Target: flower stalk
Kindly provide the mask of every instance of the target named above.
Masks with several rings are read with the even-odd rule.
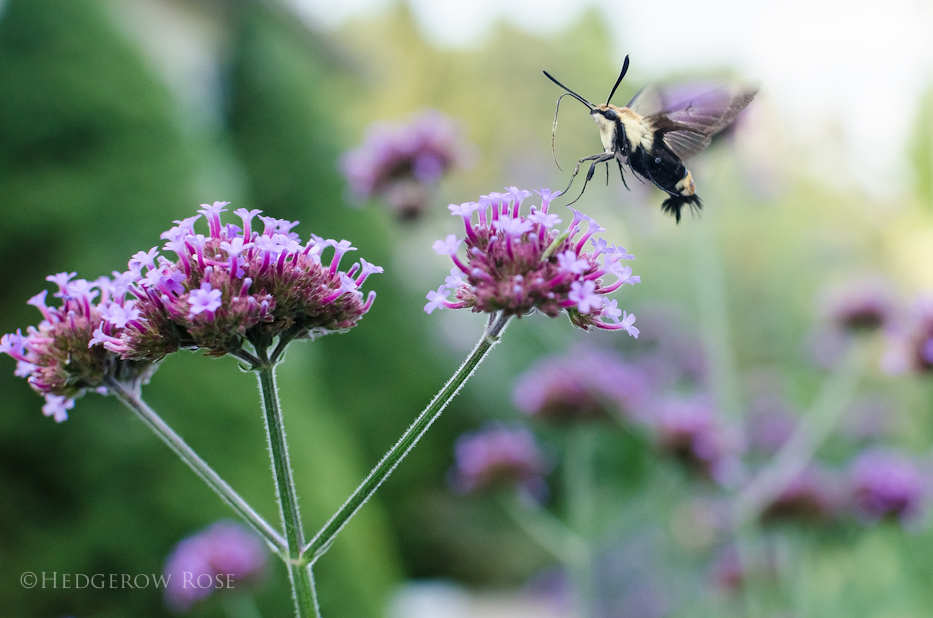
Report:
[[[807,468],[819,448],[830,434],[855,394],[863,372],[865,351],[860,341],[855,340],[852,344],[845,358],[823,384],[809,412],[801,421],[795,431],[765,469],[747,485],[737,497],[735,511],[736,522],[741,524],[760,514],[765,507],[778,497],[785,488]]]
[[[565,476],[568,495],[568,517],[570,526],[582,540],[581,551],[578,551],[573,562],[569,565],[576,590],[580,616],[590,618],[595,615],[594,601],[596,597],[593,564],[593,528],[595,516],[594,475],[593,461],[596,447],[596,428],[588,424],[578,424],[570,428],[568,439],[565,467]]]
[[[307,561],[302,558],[301,549],[305,542],[294,479],[289,459],[285,431],[275,383],[275,364],[270,360],[266,347],[257,347],[257,355],[261,363],[254,369],[257,374],[261,393],[268,444],[276,486],[278,503],[287,546],[287,564],[298,618],[309,618],[319,616],[312,574]]]
[[[188,445],[178,434],[173,431],[157,413],[142,400],[138,393],[117,380],[112,379],[107,382],[107,387],[114,396],[125,405],[157,435],[212,489],[249,524],[251,528],[263,538],[275,552],[281,555],[287,551],[286,540],[267,522]]]
[[[329,548],[336,536],[357,512],[369,499],[423,436],[498,342],[511,317],[502,313],[491,314],[485,332],[468,357],[439,393],[421,413],[393,447],[383,458],[337,512],[302,550],[301,558],[313,565]]]

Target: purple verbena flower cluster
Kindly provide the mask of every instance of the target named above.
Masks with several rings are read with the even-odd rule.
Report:
[[[59,273],[46,278],[59,287],[53,296],[61,300],[60,306],[46,306],[47,289],[27,301],[42,313],[43,319],[38,325],[28,327],[26,336],[20,330],[0,337],[0,353],[5,353],[17,360],[16,376],[27,378],[31,387],[46,398],[43,413],[61,423],[68,418],[68,411],[74,407],[74,400],[91,388],[106,392],[106,381],[112,378],[128,384],[146,382],[156,368],[147,361],[124,360],[116,353],[94,343],[94,332],[112,320],[120,330],[129,322],[140,318],[135,299],[127,299],[128,279],[119,273],[114,273],[114,278],[101,277],[92,282],[82,279],[74,279],[77,273]]]
[[[933,296],[921,296],[915,303],[911,318],[888,334],[888,349],[883,360],[883,368],[890,373],[899,373],[910,370],[923,374],[933,373]]]
[[[349,241],[326,240],[313,235],[306,244],[291,229],[298,223],[259,216],[263,229],[253,229],[258,210],[235,210],[244,227],[220,223],[227,201],[202,207],[199,215],[180,221],[161,236],[167,241],[163,250],[176,254],[174,261],[164,257],[156,247],[136,253],[129,261],[127,271],[92,281],[74,278],[76,273],[61,273],[47,278],[60,288],[53,295],[61,300],[61,307],[46,306],[47,290],[27,301],[44,314],[40,325],[0,337],[0,350],[17,360],[16,376],[27,377],[32,388],[46,397],[43,412],[61,422],[76,399],[89,389],[105,389],[109,379],[134,386],[148,379],[160,359],[182,348],[202,348],[215,357],[241,350],[245,341],[259,347],[268,346],[275,339],[309,338],[350,329],[370,309],[376,295],[371,290],[365,298],[360,289],[369,275],[383,271],[362,258],[345,271],[339,269],[344,254],[355,249]],[[195,232],[194,225],[203,214],[208,223],[208,236]],[[329,264],[321,262],[325,252],[331,251]]]
[[[548,467],[532,433],[524,428],[511,428],[495,423],[491,423],[479,430],[461,435],[455,444],[455,467],[453,471],[453,485],[459,491],[464,493],[489,487],[505,485],[519,485],[533,495],[539,495],[544,488],[543,477],[548,471]]]
[[[299,223],[259,216],[263,229],[254,229],[254,219],[262,211],[239,209],[233,213],[241,218],[243,227],[220,223],[227,202],[216,202],[199,210],[208,222],[208,236],[195,232],[194,223],[201,215],[179,221],[161,237],[167,241],[163,249],[177,255],[174,261],[161,256],[156,248],[134,255],[124,276],[131,292],[136,298],[134,319],[125,320],[123,314],[114,314],[94,333],[96,342],[126,358],[156,360],[181,348],[202,348],[217,356],[241,349],[244,340],[257,345],[268,345],[275,337],[308,338],[349,329],[370,309],[376,293],[371,291],[365,298],[360,288],[368,277],[383,270],[362,259],[346,271],[339,270],[343,256],[354,249],[349,241],[325,240],[313,234],[306,244],[291,229]],[[328,249],[332,249],[329,265],[321,261]]]
[[[763,509],[761,516],[763,523],[786,521],[822,521],[829,520],[840,512],[843,496],[840,490],[845,486],[831,472],[816,464],[812,464],[788,484],[774,500]]]
[[[455,266],[443,286],[428,293],[425,310],[470,308],[474,312],[502,312],[506,315],[520,316],[536,309],[553,318],[565,310],[574,325],[585,330],[594,327],[609,330],[624,330],[634,337],[638,335],[634,317],[619,309],[617,301],[607,299],[606,295],[626,284],[635,284],[641,280],[623,260],[635,259],[622,248],[593,237],[603,230],[593,219],[571,208],[574,220],[563,234],[555,227],[562,219],[548,211],[550,200],[560,194],[546,189],[538,191],[542,199],[541,208],[531,207],[528,215],[521,214],[522,203],[531,193],[511,186],[506,193],[492,193],[481,197],[480,201],[449,205],[452,215],[463,218],[466,238],[462,239],[453,234],[434,243],[433,248],[438,254],[450,256]],[[465,245],[465,260],[458,256],[460,245]],[[606,275],[614,276],[614,282],[604,283]],[[479,222],[473,223],[475,212]]]
[[[842,329],[850,332],[875,330],[886,327],[894,317],[895,307],[894,296],[889,282],[876,278],[869,278],[856,281],[830,290],[823,301],[824,310],[833,323]]]
[[[913,460],[897,452],[877,448],[866,450],[853,461],[850,469],[852,498],[858,514],[868,521],[875,521],[887,518],[895,518],[904,523],[915,521],[923,515],[931,496],[931,486],[924,473]]]
[[[230,521],[220,521],[181,541],[173,550],[167,559],[164,571],[166,582],[164,597],[169,608],[179,613],[188,611],[197,602],[211,595],[215,589],[242,588],[261,579],[267,569],[268,551],[260,539],[240,525]]]
[[[520,411],[528,415],[549,421],[596,419],[612,414],[629,417],[644,404],[650,394],[652,386],[646,372],[611,351],[578,346],[565,355],[544,358],[538,361],[517,379],[513,392],[513,402]]]
[[[718,421],[715,409],[707,397],[702,396],[684,397],[669,395],[658,399],[649,406],[645,420],[659,447],[702,475],[728,485],[736,472],[739,464],[738,457],[743,445],[738,437],[733,435]]]
[[[365,198],[380,196],[403,218],[414,218],[420,215],[426,206],[429,195],[426,188],[440,180],[442,176],[453,168],[465,166],[469,161],[471,148],[465,141],[456,122],[436,111],[428,110],[416,115],[406,124],[375,123],[369,127],[363,144],[343,155],[340,165],[353,193]]]

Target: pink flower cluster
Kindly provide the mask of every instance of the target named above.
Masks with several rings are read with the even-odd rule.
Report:
[[[888,337],[888,347],[883,362],[883,368],[889,373],[901,373],[909,370],[922,374],[933,374],[933,296],[925,296],[917,299],[910,319],[892,329]]]
[[[645,420],[650,428],[659,447],[701,475],[727,485],[734,481],[740,464],[738,456],[744,446],[738,436],[734,435],[720,423],[712,403],[704,396],[684,397],[669,395],[654,401]]]
[[[532,433],[526,429],[518,428],[511,429],[503,425],[492,423],[482,429],[461,435],[458,439],[455,448],[454,486],[462,493],[499,485],[518,484],[534,495],[539,495],[544,488],[543,477],[549,470]]]
[[[109,319],[123,325],[138,318],[139,312],[134,301],[125,299],[128,283],[127,277],[114,272],[114,278],[102,277],[92,282],[82,279],[74,279],[77,273],[60,273],[46,278],[59,287],[53,296],[61,300],[61,306],[46,306],[48,291],[43,291],[27,301],[42,313],[43,319],[38,325],[28,327],[26,336],[20,330],[0,337],[0,353],[5,353],[17,360],[16,376],[27,378],[31,387],[45,397],[43,413],[61,423],[68,418],[68,411],[74,407],[74,400],[90,389],[106,390],[105,381],[113,377],[125,383],[136,384],[147,381],[156,367],[145,361],[124,360],[116,354],[92,343],[95,331]]]
[[[815,522],[829,521],[843,513],[843,509],[846,505],[846,492],[845,479],[817,463],[812,463],[795,478],[762,510],[761,517],[763,523],[773,523],[799,521]]]
[[[823,302],[825,312],[835,325],[846,331],[868,331],[882,329],[891,324],[895,316],[895,298],[889,282],[880,278],[864,278],[829,290]]]
[[[247,342],[258,348],[268,347],[277,338],[287,341],[349,330],[370,308],[376,295],[371,290],[366,296],[359,290],[369,276],[383,270],[361,259],[344,272],[339,268],[344,254],[355,249],[349,241],[325,240],[314,235],[305,244],[291,229],[298,223],[258,216],[263,229],[253,229],[259,210],[237,209],[243,227],[220,223],[227,202],[214,202],[162,234],[166,251],[176,254],[173,261],[160,254],[157,248],[136,253],[128,263],[128,271],[94,281],[72,280],[75,273],[63,273],[47,278],[60,287],[55,296],[62,299],[62,307],[46,307],[46,291],[29,300],[45,317],[38,327],[30,327],[25,336],[19,331],[0,338],[0,350],[18,360],[17,375],[27,377],[32,387],[46,397],[45,414],[64,421],[76,398],[88,389],[103,387],[109,378],[132,384],[149,375],[163,356],[181,349],[205,349],[213,356],[239,352]],[[208,235],[195,232],[194,223],[203,215],[208,223]],[[327,251],[331,257],[328,264],[321,261]]]
[[[874,447],[863,452],[852,462],[850,472],[853,496],[855,507],[863,519],[870,522],[887,518],[898,519],[903,523],[909,524],[922,518],[930,502],[932,486],[925,471],[912,459],[898,452]]]
[[[462,167],[468,162],[470,149],[465,142],[456,123],[437,111],[429,110],[416,115],[408,124],[377,123],[370,126],[363,143],[358,147],[345,153],[341,160],[341,168],[355,194],[365,198],[381,196],[404,218],[414,218],[424,210],[428,194],[422,189],[439,181],[444,174],[456,167]]]
[[[553,318],[565,310],[574,325],[585,330],[594,327],[609,330],[624,330],[634,337],[638,337],[638,329],[634,327],[635,316],[622,311],[615,300],[605,298],[624,284],[635,284],[641,280],[623,260],[635,259],[623,249],[593,236],[604,230],[593,219],[571,208],[574,218],[565,232],[555,229],[562,219],[548,211],[550,200],[560,194],[546,189],[537,191],[543,200],[539,209],[532,205],[527,216],[521,213],[522,202],[532,193],[511,186],[506,192],[481,196],[480,201],[448,206],[453,215],[464,219],[465,236],[462,240],[453,234],[434,243],[433,248],[438,254],[450,256],[455,266],[443,286],[428,293],[425,310],[470,308],[474,312],[502,312],[506,315],[520,316],[535,309]],[[465,245],[465,259],[459,257],[460,245]],[[604,282],[606,276],[614,277],[614,281]]]
[[[238,524],[228,521],[221,521],[183,540],[176,546],[167,560],[164,571],[166,577],[165,596],[166,604],[175,612],[186,612],[198,601],[210,596],[215,589],[243,588],[261,578],[267,569],[268,551],[260,539]]]
[[[647,373],[636,365],[627,362],[619,355],[610,351],[578,346],[565,355],[541,359],[519,377],[513,391],[513,403],[521,412],[539,419],[558,422],[601,418],[613,414],[622,417],[631,416],[641,408],[651,394],[653,385]]]
[[[291,229],[298,223],[258,216],[264,229],[253,229],[259,210],[237,209],[234,214],[241,218],[243,227],[221,223],[220,216],[228,202],[216,202],[198,211],[206,218],[210,233],[206,236],[193,230],[199,215],[180,221],[161,236],[167,241],[163,249],[177,254],[174,261],[159,255],[157,248],[135,254],[129,264],[130,291],[135,297],[136,320],[108,319],[95,333],[94,342],[127,358],[155,360],[181,348],[205,348],[215,357],[239,350],[246,340],[256,346],[267,346],[277,337],[308,338],[349,329],[369,310],[376,295],[371,290],[366,298],[359,289],[370,275],[384,270],[362,259],[344,272],[339,269],[344,254],[355,249],[349,241],[325,240],[314,235],[305,244]],[[325,252],[332,249],[329,265],[322,262]]]

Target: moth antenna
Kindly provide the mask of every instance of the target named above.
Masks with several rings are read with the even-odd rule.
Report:
[[[629,65],[629,56],[626,54],[620,74],[611,91],[607,99],[606,104],[610,102],[617,89],[627,72]]]
[[[570,93],[565,93],[560,96],[557,100],[554,119],[552,127],[552,138],[551,142],[552,148],[552,155],[557,166],[560,171],[563,171],[559,164],[558,159],[556,155],[555,142],[556,131],[558,123],[558,118],[559,106],[562,98],[568,95]]]
[[[542,71],[545,76],[561,88],[566,91],[566,93],[572,96],[579,101],[585,105],[591,110],[595,109],[596,106],[591,103],[581,96],[571,90],[562,84],[552,76],[546,71]]]

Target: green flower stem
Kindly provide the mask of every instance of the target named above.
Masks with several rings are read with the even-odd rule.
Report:
[[[287,563],[298,618],[307,618],[319,616],[313,580],[307,561],[302,559],[301,549],[305,542],[292,469],[290,465],[285,432],[275,381],[275,365],[269,360],[266,348],[258,347],[257,354],[261,363],[255,370],[258,376],[264,411],[265,425],[277,494],[277,499],[287,544]]]
[[[523,532],[561,563],[567,565],[577,564],[588,551],[586,541],[543,507],[532,505],[520,498],[516,491],[501,497],[501,504],[506,512]]]
[[[223,605],[227,618],[262,618],[254,599],[249,594],[228,594],[223,596]]]
[[[578,553],[577,558],[570,566],[578,597],[579,613],[582,618],[590,618],[594,616],[595,588],[592,545],[595,519],[595,505],[593,469],[593,461],[596,445],[596,428],[586,423],[580,423],[569,428],[567,448],[565,459],[565,487],[568,499],[568,517],[570,526],[582,540],[583,551]]]
[[[725,269],[718,249],[715,231],[705,217],[701,225],[697,225],[691,230],[693,258],[697,288],[697,301],[704,351],[710,369],[710,382],[717,405],[724,415],[724,420],[734,423],[741,420],[742,408],[739,395],[737,366],[731,334]]]
[[[153,431],[203,480],[260,535],[278,554],[284,554],[287,550],[286,542],[280,534],[268,523],[199,456],[186,443],[180,436],[171,429],[160,416],[141,399],[137,390],[129,387],[125,384],[111,379],[106,386],[114,396],[131,410]]]
[[[700,319],[704,352],[709,368],[709,381],[718,408],[724,421],[734,424],[742,421],[742,404],[739,394],[737,366],[730,328],[729,301],[725,270],[715,234],[718,230],[710,225],[714,220],[694,227],[692,238],[692,254],[694,263],[698,311]],[[753,548],[757,530],[752,526],[741,526],[736,521],[733,530],[740,569],[747,574],[753,564]],[[742,586],[746,614],[751,618],[760,616],[760,604],[749,586]]]
[[[834,427],[856,392],[864,366],[865,348],[860,341],[853,341],[844,360],[835,367],[833,372],[823,384],[809,411],[799,423],[795,431],[770,462],[739,494],[735,507],[736,522],[742,523],[754,518],[803,472]]]
[[[423,436],[497,343],[511,316],[499,314],[492,314],[488,323],[485,332],[463,364],[386,455],[382,459],[336,513],[304,548],[301,558],[310,560],[311,565],[327,551],[338,533],[375,492],[379,487]]]

